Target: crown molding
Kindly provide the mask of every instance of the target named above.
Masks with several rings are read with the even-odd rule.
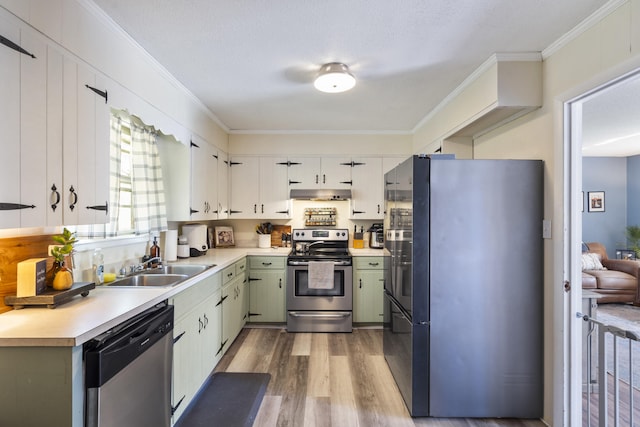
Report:
[[[548,58],[588,30],[593,27],[607,16],[629,1],[627,0],[610,0],[610,1],[593,13],[579,24],[566,33],[542,51],[542,56],[543,60]]]

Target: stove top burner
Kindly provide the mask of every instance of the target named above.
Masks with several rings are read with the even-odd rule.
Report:
[[[348,244],[349,234],[347,229],[294,229],[292,232],[292,250],[289,255],[289,260],[304,261],[351,261],[351,256],[348,249]]]

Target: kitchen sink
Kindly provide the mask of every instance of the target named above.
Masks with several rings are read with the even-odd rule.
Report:
[[[161,275],[174,274],[192,276],[215,266],[215,264],[211,265],[204,265],[187,264],[183,265],[166,265],[156,268],[144,270],[136,275]]]
[[[189,276],[185,274],[135,274],[137,275],[128,276],[107,284],[104,286],[115,287],[171,287],[187,279]]]

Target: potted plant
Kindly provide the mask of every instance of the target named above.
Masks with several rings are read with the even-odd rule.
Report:
[[[634,251],[636,255],[636,258],[640,258],[640,226],[635,225],[631,225],[626,227],[626,235],[628,243],[628,248]]]
[[[51,250],[51,254],[54,259],[52,268],[47,272],[46,279],[47,285],[55,290],[65,290],[70,288],[73,284],[73,276],[71,268],[65,265],[67,257],[71,255],[73,251],[73,247],[77,240],[74,233],[70,232],[67,228],[64,228],[63,233],[52,237],[57,244]]]

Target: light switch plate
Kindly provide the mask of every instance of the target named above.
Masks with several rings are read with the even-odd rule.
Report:
[[[543,220],[542,234],[544,239],[551,239],[551,220]]]

